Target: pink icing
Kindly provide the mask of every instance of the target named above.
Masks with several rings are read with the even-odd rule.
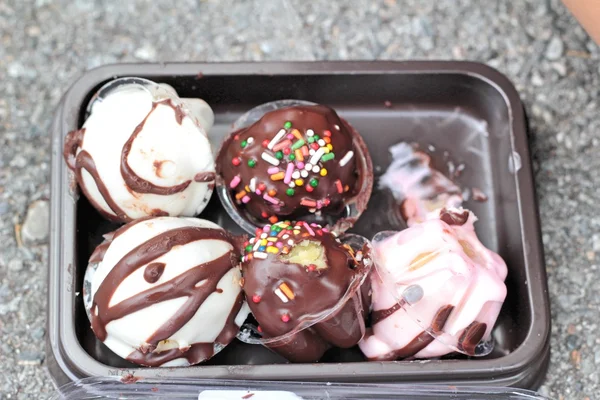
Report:
[[[434,215],[443,207],[451,208],[460,206],[463,200],[460,188],[443,174],[432,166],[431,157],[427,154],[406,143],[402,142],[390,147],[390,153],[394,159],[386,171],[379,179],[379,186],[390,190],[394,197],[400,204],[400,214],[409,226],[423,221]]]
[[[444,209],[424,222],[373,243],[378,274],[372,274],[373,325],[372,330],[359,344],[362,351],[369,359],[386,360],[409,357],[422,358],[438,357],[458,350],[471,355],[480,339],[485,341],[490,339],[492,330],[506,295],[505,279],[507,275],[506,264],[499,255],[484,247],[475,234],[473,224],[477,219],[472,213],[461,209],[452,209],[448,212],[463,216],[462,225],[450,225],[440,219]],[[422,297],[412,304],[394,311],[394,306],[410,286],[422,288]],[[423,331],[432,327],[435,314],[444,309],[451,310],[434,335],[439,339],[429,342],[432,337]],[[380,310],[389,310],[394,312],[376,322],[374,317]],[[465,332],[480,331],[469,342],[466,338]]]

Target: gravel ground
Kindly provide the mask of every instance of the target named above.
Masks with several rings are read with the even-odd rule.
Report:
[[[179,0],[175,9],[172,1],[93,1],[11,0],[0,2],[0,158],[0,390],[0,398],[43,398],[54,389],[44,367],[44,354],[48,215],[49,127],[54,107],[71,82],[87,69],[107,63],[135,61],[189,61],[364,59],[467,59],[485,62],[507,74],[515,83],[525,102],[531,124],[531,137],[552,303],[553,326],[551,367],[541,393],[559,399],[593,399],[600,393],[600,335],[600,220],[597,205],[600,201],[600,159],[594,151],[600,140],[599,92],[600,88],[600,52],[558,0],[499,1],[489,2],[440,0],[331,2],[327,0],[311,1],[193,1]]]

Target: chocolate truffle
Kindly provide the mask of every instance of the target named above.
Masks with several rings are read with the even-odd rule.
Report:
[[[359,344],[367,359],[379,361],[413,357],[418,358],[438,357],[457,351],[470,355],[486,355],[492,348],[491,333],[507,293],[504,281],[507,275],[507,266],[499,255],[484,247],[475,234],[473,223],[477,220],[471,212],[461,209],[444,209],[423,222],[379,240],[374,237],[373,250],[378,274],[372,274],[372,293],[373,311],[371,317],[372,329]],[[477,347],[484,341],[485,346]]]
[[[196,364],[210,358],[233,340],[248,313],[241,290],[240,255],[236,249],[236,240],[213,222],[192,218],[158,217],[134,221],[105,236],[106,240],[91,255],[89,268],[95,268],[84,288],[84,301],[90,315],[92,328],[97,337],[116,354],[134,363],[146,366],[183,366]]]
[[[236,206],[251,215],[259,226],[268,221],[272,223],[282,219],[298,219],[325,224],[330,221],[325,216],[342,217],[348,201],[360,194],[364,199],[360,207],[365,206],[371,191],[372,169],[370,158],[357,132],[331,108],[321,105],[287,107],[269,112],[253,124],[232,133],[222,146],[217,159],[217,172]],[[368,187],[365,191],[365,181]]]
[[[360,289],[372,264],[367,246],[356,250],[340,241],[334,234],[316,224],[280,222],[257,230],[257,236],[246,242],[242,261],[243,287],[249,307],[257,321],[264,338],[282,337],[281,341],[270,341],[267,346],[293,362],[317,362],[327,349],[332,346],[348,348],[357,344],[365,333],[365,314],[370,306]]]
[[[67,133],[64,145],[64,157],[68,167],[73,171],[80,188],[93,206],[106,218],[114,221],[125,222],[148,216],[193,216],[200,213],[206,206],[213,190],[215,177],[214,160],[206,132],[212,124],[213,114],[209,106],[200,99],[180,99],[172,88],[137,78],[127,78],[126,83],[112,86],[112,90],[106,89],[92,103],[91,112],[81,129]]]

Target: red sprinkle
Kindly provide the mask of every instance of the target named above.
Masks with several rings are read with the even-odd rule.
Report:
[[[268,215],[267,213],[263,211],[261,214],[261,217],[265,219],[269,216]]]
[[[255,303],[259,303],[261,300],[261,296],[257,295],[253,295],[252,297],[252,301]]]
[[[259,325],[257,328],[258,332],[262,333],[263,331],[261,327]]]
[[[286,323],[290,321],[290,316],[288,314],[284,314],[281,316],[281,320]]]
[[[235,141],[239,140],[239,134],[234,136],[234,140],[237,140]]]
[[[323,134],[325,135],[323,136],[329,137],[331,136],[331,132],[329,130],[325,130]]]
[[[264,183],[259,183],[257,187],[260,191],[265,191],[267,187],[266,186]]]
[[[235,167],[236,166],[240,165],[241,161],[242,160],[238,157],[232,159],[232,163]]]
[[[271,142],[267,139],[266,139],[262,142],[262,146],[265,148],[267,148],[269,143]]]
[[[291,149],[289,148],[285,148],[283,151],[283,152],[285,155],[289,155],[291,153]]]
[[[318,230],[316,231],[317,235],[322,236],[323,234],[322,230]]]
[[[320,149],[318,148],[320,147],[318,143],[313,143],[310,145],[312,149],[316,150]]]
[[[309,272],[310,270],[311,272],[316,270],[316,266],[314,264],[310,264],[310,266],[309,264],[307,268]]]
[[[314,188],[311,186],[309,185],[311,184],[307,184],[305,187],[306,191],[309,192],[313,192]]]

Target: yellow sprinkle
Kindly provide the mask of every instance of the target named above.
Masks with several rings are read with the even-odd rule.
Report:
[[[251,192],[249,186],[245,186],[245,190],[248,192]]]
[[[299,230],[295,230],[292,232],[296,235],[297,235],[301,232]]]
[[[301,179],[296,179],[295,182],[296,186],[302,186],[303,184],[303,180]]]
[[[266,239],[262,239],[261,242],[261,246],[266,246],[267,242],[267,241]]]
[[[278,238],[276,237],[268,237],[266,240],[270,242],[273,242],[278,240]]]
[[[326,176],[328,171],[324,168],[323,167],[320,171],[320,175],[322,176]]]
[[[304,158],[301,150],[300,149],[296,149],[295,152],[296,159],[299,161],[304,161]]]
[[[324,150],[325,154],[328,154],[330,151],[331,150],[327,147],[324,147]]]
[[[279,250],[278,248],[273,246],[269,246],[269,248],[268,246],[266,250],[267,252],[268,253],[276,254],[280,251]]]
[[[331,144],[327,144],[327,146],[326,146],[330,151],[333,150],[333,146]]]

